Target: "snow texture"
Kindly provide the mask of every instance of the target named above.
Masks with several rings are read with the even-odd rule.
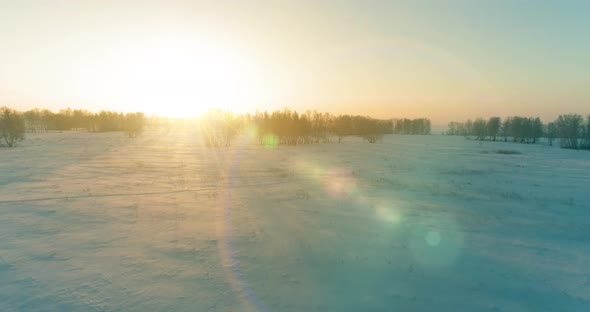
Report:
[[[449,311],[590,311],[590,153],[548,146],[469,141],[459,137],[433,136],[385,136],[383,143],[371,144],[349,137],[342,143],[265,148],[242,138],[230,148],[205,148],[193,130],[172,130],[167,133],[148,132],[138,139],[129,139],[119,133],[60,133],[32,134],[17,148],[0,148],[0,311]]]

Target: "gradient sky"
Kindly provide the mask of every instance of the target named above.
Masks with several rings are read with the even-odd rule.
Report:
[[[475,117],[519,115],[539,116],[548,121],[561,113],[590,113],[590,1],[476,1],[301,1],[52,1],[0,0],[0,104],[24,110],[34,107],[56,110],[64,107],[129,111],[139,110],[171,115],[191,114],[212,106],[244,111],[280,109],[286,106],[300,111],[308,109],[384,117],[430,117],[435,124]]]

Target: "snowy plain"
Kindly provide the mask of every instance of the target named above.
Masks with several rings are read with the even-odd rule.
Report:
[[[75,132],[32,134],[18,148],[0,148],[0,311],[437,311],[590,311],[590,152],[566,150],[553,146],[469,141],[461,137],[389,135],[381,143],[371,144],[350,137],[339,143],[270,148],[257,145],[244,136],[230,148],[205,148],[193,129],[148,132],[135,140],[118,133],[95,133]],[[497,150],[512,150],[517,154],[498,154]]]

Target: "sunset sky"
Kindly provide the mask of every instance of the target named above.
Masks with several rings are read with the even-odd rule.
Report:
[[[429,117],[436,124],[476,117],[519,115],[538,116],[548,121],[561,113],[590,113],[590,1],[479,1],[475,0],[455,1],[251,1],[14,1],[0,0],[0,104],[22,110],[38,107],[55,110],[68,107],[93,110],[142,111],[170,116],[188,116],[213,106],[238,111],[272,110],[287,107],[301,111],[309,109],[339,113],[361,114],[384,118],[403,117]]]

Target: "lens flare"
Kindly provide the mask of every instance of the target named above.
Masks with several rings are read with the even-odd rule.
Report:
[[[451,218],[444,216],[438,216],[423,220],[419,220],[419,223],[413,229],[410,234],[409,245],[413,256],[416,261],[425,267],[440,268],[451,266],[455,263],[462,250],[464,242],[464,238],[461,230],[456,222]]]
[[[436,231],[430,231],[426,234],[425,238],[425,242],[426,241],[428,245],[433,246],[438,246],[441,241],[441,239],[440,234]]]
[[[279,140],[277,136],[268,134],[270,135],[265,135],[263,138],[263,146],[268,149],[273,149],[277,147],[279,143]]]
[[[258,134],[258,128],[254,125],[248,126],[245,130],[246,137],[250,140],[254,141],[257,138]]]
[[[234,178],[237,177],[245,145],[241,145],[232,155],[226,187],[227,191],[222,203],[223,221],[218,229],[218,235],[220,242],[218,250],[223,266],[226,277],[236,296],[236,299],[240,306],[240,311],[255,312],[266,312],[267,310],[264,305],[259,299],[245,277],[234,242],[234,237],[233,212],[234,210],[232,194],[234,189]]]
[[[395,224],[399,224],[401,222],[402,218],[401,214],[392,207],[388,207],[382,204],[378,204],[375,208],[377,216],[381,219],[389,223]]]
[[[351,170],[340,168],[334,168],[329,170],[325,176],[323,181],[324,187],[327,193],[334,197],[341,198],[348,198],[352,195],[357,194],[357,185],[356,180],[352,174]]]

